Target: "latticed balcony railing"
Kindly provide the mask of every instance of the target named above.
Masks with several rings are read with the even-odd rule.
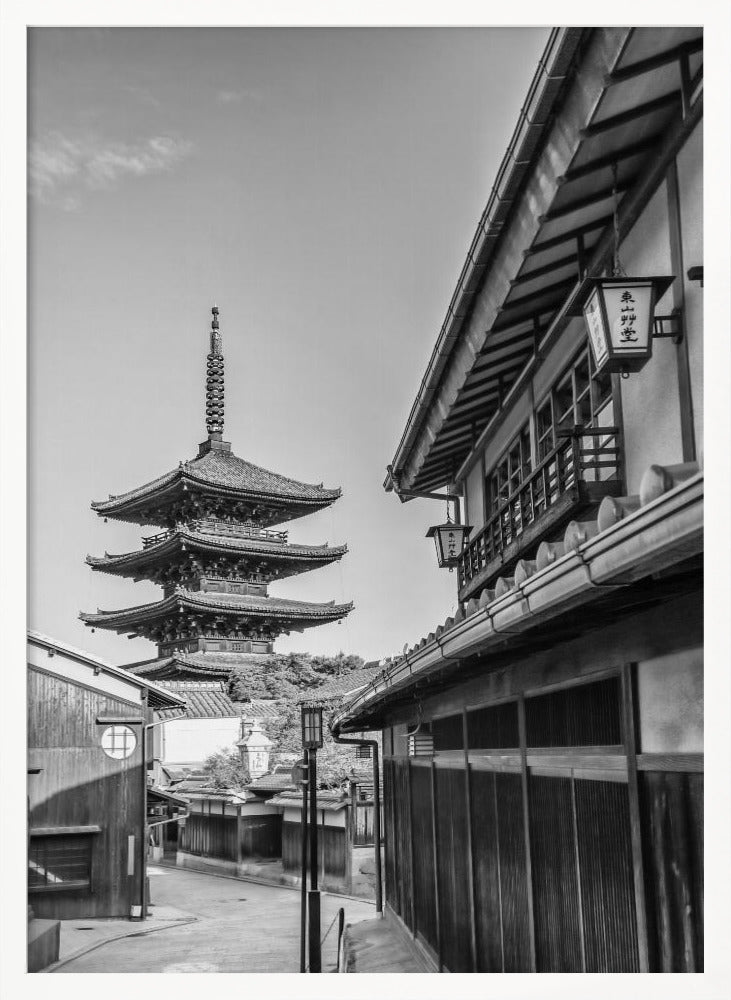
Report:
[[[587,428],[575,427],[569,431],[558,432],[561,441],[523,482],[501,503],[478,534],[467,543],[458,568],[460,595],[474,582],[484,586],[499,575],[507,575],[512,564],[525,555],[527,547],[537,544],[561,519],[568,519],[578,508],[619,492],[622,469],[618,427]]]
[[[205,533],[241,538],[250,538],[282,544],[286,544],[288,537],[288,531],[273,531],[269,529],[263,529],[252,523],[244,523],[238,524],[211,518],[189,521],[189,526],[194,530]],[[147,548],[165,540],[173,534],[173,530],[167,530],[142,539],[143,548]]]

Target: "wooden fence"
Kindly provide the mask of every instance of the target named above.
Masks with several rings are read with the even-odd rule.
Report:
[[[232,861],[239,861],[245,857],[279,857],[282,849],[282,827],[281,816],[276,814],[242,817],[193,813],[188,817],[185,827],[180,830],[179,850],[196,856],[219,858]]]

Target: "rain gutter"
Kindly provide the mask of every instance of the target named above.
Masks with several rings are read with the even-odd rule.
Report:
[[[456,624],[425,645],[407,655],[359,694],[333,720],[333,728],[339,731],[345,726],[365,728],[358,713],[372,708],[391,694],[408,688],[417,680],[425,680],[440,667],[452,664],[478,652],[484,653],[503,643],[506,636],[522,635],[536,626],[591,600],[591,593],[599,588],[617,589],[631,584],[703,549],[703,471],[699,473],[538,572],[510,591]]]
[[[585,29],[573,28],[553,28],[529,88],[528,94],[479,223],[451,300],[445,319],[410,413],[407,424],[392,463],[397,474],[421,427],[422,419],[429,410],[440,378],[448,362],[501,235],[504,225],[520,191],[522,183],[528,173],[543,133],[550,123],[555,101]],[[389,491],[394,485],[389,473],[384,486]]]

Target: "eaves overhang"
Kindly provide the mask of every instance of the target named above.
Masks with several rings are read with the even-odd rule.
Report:
[[[460,620],[448,620],[447,625],[380,674],[335,715],[332,729],[344,732],[373,728],[372,719],[398,697],[428,686],[430,678],[446,669],[457,670],[469,657],[480,654],[488,668],[490,653],[518,648],[526,637],[556,617],[586,606],[612,591],[619,591],[703,553],[703,472],[699,473],[584,543]]]
[[[465,463],[506,410],[514,388],[531,374],[569,320],[562,308],[585,272],[600,273],[609,256],[614,204],[614,165],[622,237],[629,230],[662,174],[655,167],[659,155],[673,155],[665,140],[670,130],[693,126],[702,112],[702,28],[667,28],[634,28],[564,29],[553,31],[476,234],[384,486],[397,492],[432,492],[465,476]],[[519,130],[532,137],[529,155],[514,151]]]

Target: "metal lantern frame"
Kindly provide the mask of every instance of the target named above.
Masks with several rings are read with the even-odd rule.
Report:
[[[655,307],[675,279],[675,275],[655,276],[626,276],[619,274],[613,276],[584,278],[567,310],[567,315],[584,316],[594,364],[597,371],[619,372],[626,374],[639,371],[651,357],[654,337],[675,335],[676,331],[669,333],[656,331]],[[609,316],[617,314],[617,305],[611,302],[619,289],[632,296],[633,291],[645,294],[649,291],[649,303],[642,317],[634,297],[621,309],[613,327]],[[625,339],[621,340],[623,328],[615,323],[627,315],[628,322],[624,328]],[[626,335],[632,332],[634,339]]]
[[[302,745],[304,749],[311,750],[315,750],[320,749],[323,745],[323,705],[307,705],[303,704],[301,710],[302,736]]]
[[[466,540],[472,529],[472,525],[456,524],[449,519],[443,524],[431,526],[426,533],[426,537],[434,538],[439,567],[452,569],[456,567],[464,550]]]

